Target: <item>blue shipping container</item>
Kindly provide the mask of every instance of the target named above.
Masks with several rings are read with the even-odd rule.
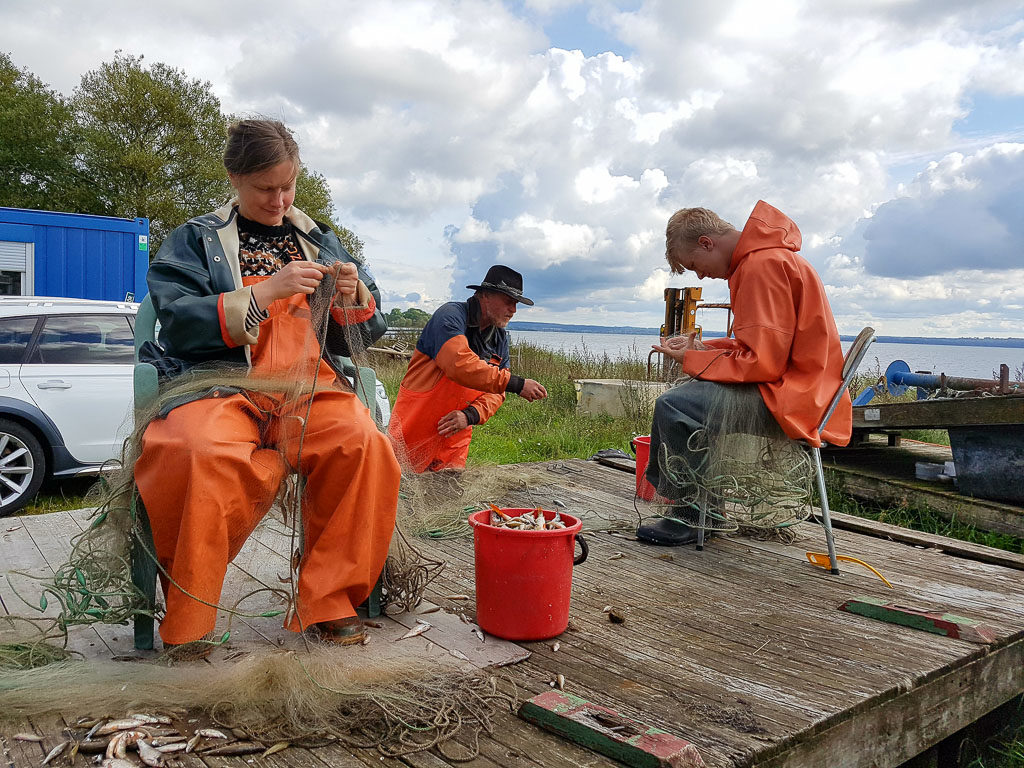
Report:
[[[146,276],[149,260],[149,221],[145,218],[131,219],[0,207],[0,294],[51,296],[122,301],[129,297],[139,302],[147,293]]]

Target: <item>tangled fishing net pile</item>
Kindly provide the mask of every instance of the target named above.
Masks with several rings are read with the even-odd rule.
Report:
[[[702,505],[706,513],[705,529],[718,532],[736,532],[758,538],[794,538],[792,527],[811,516],[812,464],[807,451],[786,435],[764,405],[756,387],[717,386],[707,410],[707,427],[693,431],[687,445],[689,456],[672,455],[663,443],[656,459],[662,476],[684,491],[663,509],[663,516],[672,516],[671,509],[680,507],[690,512],[682,522],[692,526]],[[676,385],[685,387],[687,379]]]

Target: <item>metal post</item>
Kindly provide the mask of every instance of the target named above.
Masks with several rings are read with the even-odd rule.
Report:
[[[838,575],[839,571],[835,548],[829,508],[821,458],[820,449],[815,446],[809,446],[813,456],[821,506],[821,513],[826,539],[832,574]]]

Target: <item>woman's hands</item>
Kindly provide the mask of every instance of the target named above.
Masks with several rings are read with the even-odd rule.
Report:
[[[252,286],[253,295],[259,308],[265,310],[274,300],[288,298],[296,294],[312,295],[324,278],[334,281],[335,302],[340,304],[349,303],[356,297],[359,279],[356,264],[336,262],[330,268],[314,261],[291,261],[272,276]]]

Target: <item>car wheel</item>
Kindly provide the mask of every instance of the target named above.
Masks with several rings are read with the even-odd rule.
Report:
[[[39,441],[30,431],[16,422],[0,419],[0,517],[12,514],[22,508],[31,501],[41,486],[46,470],[44,453]]]

